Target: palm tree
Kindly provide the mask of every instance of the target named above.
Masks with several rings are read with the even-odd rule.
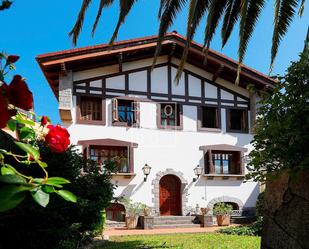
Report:
[[[160,0],[160,5],[158,13],[158,17],[160,21],[157,45],[155,53],[153,65],[155,64],[161,49],[161,44],[167,31],[173,23],[178,13],[188,5],[188,13],[186,35],[187,41],[178,70],[176,77],[177,82],[180,79],[192,40],[194,36],[196,29],[200,23],[203,16],[207,15],[207,19],[204,34],[204,44],[205,62],[206,64],[207,53],[211,42],[221,18],[223,18],[223,23],[221,31],[222,49],[229,39],[235,25],[239,21],[240,23],[238,57],[239,62],[237,82],[239,78],[239,74],[249,40],[254,30],[256,23],[260,16],[261,12],[265,5],[266,0]],[[271,72],[281,39],[284,37],[293,18],[298,8],[298,12],[301,17],[304,9],[305,0],[274,0],[275,7],[274,14],[274,25],[272,43],[270,70]],[[120,9],[119,18],[110,42],[111,46],[117,37],[120,27],[124,22],[126,17],[137,0],[120,0]],[[73,28],[69,34],[73,40],[73,44],[76,45],[83,23],[87,9],[93,0],[83,0],[81,8],[76,22]],[[100,0],[99,8],[92,30],[92,35],[94,34],[103,9],[113,4],[114,0]]]

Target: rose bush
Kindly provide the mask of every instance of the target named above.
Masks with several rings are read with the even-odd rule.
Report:
[[[12,138],[21,151],[21,153],[17,154],[7,150],[2,147],[4,140],[0,144],[0,211],[6,211],[15,207],[23,201],[29,193],[38,204],[44,207],[49,203],[49,196],[53,193],[57,194],[67,201],[76,202],[76,196],[68,191],[63,189],[63,185],[71,182],[61,177],[49,177],[48,172],[46,169],[47,165],[42,159],[40,153],[39,144],[45,143],[53,152],[62,153],[66,151],[70,143],[68,131],[59,125],[54,126],[50,125],[45,130],[45,125],[50,121],[46,116],[40,117],[36,116],[31,110],[33,107],[33,96],[24,79],[21,75],[14,75],[10,84],[5,83],[5,79],[11,70],[15,68],[14,63],[19,60],[19,56],[13,55],[6,55],[0,52],[0,66],[4,64],[4,68],[0,68],[0,129],[7,128],[17,133],[18,140]],[[43,174],[43,177],[27,175],[27,167],[38,166]],[[12,159],[18,163],[19,168],[12,166]],[[34,118],[27,118],[30,113]],[[34,122],[39,119],[41,124]],[[22,112],[20,109],[24,110],[29,112]],[[5,63],[1,63],[4,59]]]

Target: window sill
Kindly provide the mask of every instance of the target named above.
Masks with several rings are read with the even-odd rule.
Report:
[[[248,134],[249,132],[249,130],[235,130],[227,129],[226,132],[229,133],[237,133]]]
[[[203,176],[207,178],[207,180],[243,180],[245,177],[245,175],[239,174],[204,174]]]
[[[124,127],[135,128],[139,128],[139,124],[135,123],[131,124],[133,125],[128,125],[128,123],[124,122],[119,122],[115,121],[117,122],[112,122],[112,126]]]
[[[159,126],[156,128],[163,130],[183,130],[183,127],[181,126]]]
[[[136,176],[136,173],[111,173],[112,177],[116,177],[119,176],[125,178],[132,178]]]
[[[105,126],[105,122],[103,121],[86,121],[78,120],[77,119],[76,124],[87,125],[100,125]]]
[[[200,132],[219,132],[217,133],[221,132],[221,129],[219,128],[208,128],[198,127],[197,131]]]

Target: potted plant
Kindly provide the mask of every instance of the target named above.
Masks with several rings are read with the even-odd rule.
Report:
[[[230,224],[230,214],[233,209],[232,205],[222,202],[218,202],[220,203],[216,203],[213,209],[213,214],[216,215],[217,221],[218,226],[229,226]]]
[[[139,215],[143,214],[144,208],[145,210],[146,205],[138,202],[133,202],[129,199],[123,199],[122,203],[124,204],[126,211],[126,217],[125,219],[127,228],[129,229],[133,229],[137,227],[137,224]]]

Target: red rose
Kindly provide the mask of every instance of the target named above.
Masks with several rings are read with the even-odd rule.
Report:
[[[8,109],[8,104],[7,100],[4,95],[1,94],[1,90],[0,93],[0,129],[3,128],[5,128],[9,119],[10,119],[11,115]]]
[[[66,151],[70,143],[69,136],[70,138],[70,136],[67,130],[58,125],[57,126],[49,125],[46,127],[49,128],[49,131],[45,138],[45,140],[48,145],[52,151],[59,153]]]
[[[48,118],[46,116],[42,116],[41,121],[41,125],[44,126],[48,123]]]
[[[12,81],[8,87],[7,90],[7,95],[9,99],[9,102],[17,107],[18,107],[25,110],[29,110],[33,108],[33,97],[32,92],[28,89],[27,85],[20,75],[15,75]]]
[[[7,64],[11,64],[17,62],[18,61],[20,57],[16,55],[9,55],[7,59]]]

